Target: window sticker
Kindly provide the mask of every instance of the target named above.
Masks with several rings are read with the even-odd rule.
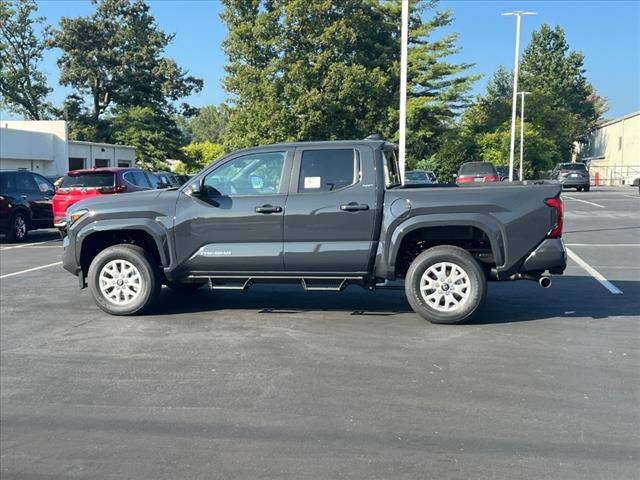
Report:
[[[307,189],[319,189],[321,186],[321,177],[305,177],[304,180],[304,188]]]

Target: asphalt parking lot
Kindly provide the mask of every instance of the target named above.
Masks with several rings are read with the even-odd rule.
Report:
[[[640,471],[640,200],[637,189],[600,187],[588,193],[565,192],[565,241],[572,254],[567,271],[546,291],[533,282],[490,284],[487,305],[470,325],[432,326],[411,312],[402,291],[367,292],[352,286],[342,293],[305,293],[298,287],[257,286],[247,292],[179,294],[164,289],[159,307],[146,317],[109,317],[95,306],[87,290],[78,291],[77,280],[60,268],[61,242],[51,232],[33,232],[25,245],[0,244],[1,479],[263,479],[402,479],[425,478],[468,479],[637,479]]]

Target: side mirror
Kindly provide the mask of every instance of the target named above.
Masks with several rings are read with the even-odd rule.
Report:
[[[202,194],[203,190],[201,185],[199,182],[195,182],[191,184],[186,188],[186,193],[191,196],[198,197]]]

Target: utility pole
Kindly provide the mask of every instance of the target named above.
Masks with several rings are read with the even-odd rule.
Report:
[[[409,0],[402,0],[402,14],[401,37],[401,61],[400,84],[400,98],[399,121],[399,164],[402,186],[405,182],[406,146],[406,113],[407,91],[407,73],[408,51],[408,34],[409,12]]]
[[[520,181],[524,181],[524,168],[523,164],[524,152],[524,116],[525,100],[525,96],[532,92],[521,91],[523,92],[518,92],[521,96],[521,114],[520,137],[520,164],[519,177]]]
[[[503,13],[502,16],[516,16],[516,29],[515,52],[515,61],[513,85],[512,110],[511,135],[510,144],[509,182],[513,181],[513,173],[515,146],[516,122],[517,99],[518,87],[519,61],[520,33],[521,17],[527,15],[535,15],[535,12],[515,11],[513,12]]]

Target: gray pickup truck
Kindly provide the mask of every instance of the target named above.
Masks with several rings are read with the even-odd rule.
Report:
[[[98,307],[113,315],[136,315],[152,304],[163,284],[177,291],[190,291],[207,284],[211,289],[246,289],[257,282],[296,282],[309,291],[340,291],[352,283],[371,290],[394,287],[388,283],[402,278],[409,305],[420,315],[433,323],[459,323],[476,314],[485,297],[487,280],[536,280],[544,287],[551,285],[549,274],[561,274],[567,265],[562,236],[563,209],[560,184],[544,183],[527,185],[502,183],[461,186],[435,185],[419,188],[401,186],[395,145],[381,140],[366,140],[280,144],[243,150],[226,155],[180,187],[92,199],[77,203],[68,212],[63,267],[78,277],[81,289],[88,285]]]

